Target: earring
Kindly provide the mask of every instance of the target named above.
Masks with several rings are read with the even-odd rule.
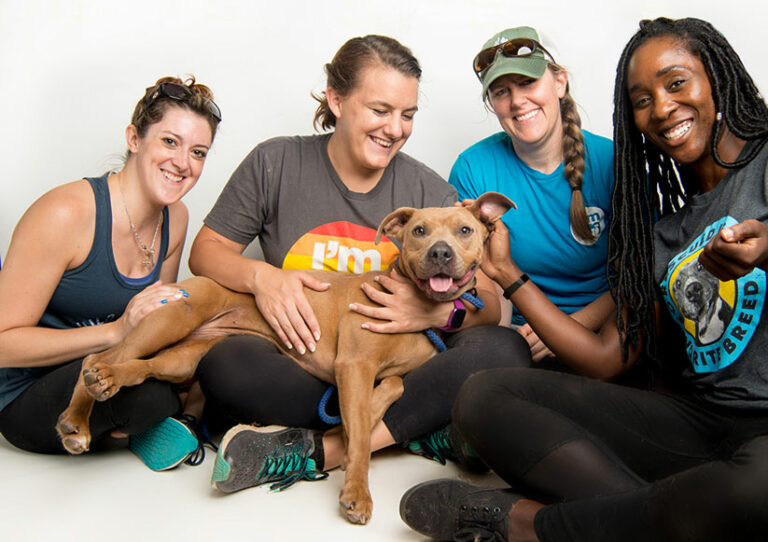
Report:
[[[716,115],[716,121],[719,122],[722,120],[722,114],[721,112],[717,112]]]

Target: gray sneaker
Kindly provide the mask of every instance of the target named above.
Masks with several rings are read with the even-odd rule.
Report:
[[[278,491],[286,488],[301,480],[314,481],[327,478],[328,473],[318,472],[313,454],[318,453],[322,454],[322,432],[299,428],[288,428],[281,426],[258,427],[249,425],[237,425],[229,430],[223,437],[218,450],[211,481],[213,487],[225,493],[229,493],[271,482],[270,489]]]

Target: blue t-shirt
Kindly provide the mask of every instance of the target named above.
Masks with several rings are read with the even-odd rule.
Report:
[[[586,163],[582,192],[591,229],[597,241],[590,243],[577,239],[570,226],[569,213],[571,189],[565,177],[563,163],[551,174],[544,174],[528,166],[516,155],[510,137],[504,132],[499,132],[473,145],[459,155],[451,171],[449,182],[457,188],[460,199],[475,198],[488,191],[500,192],[513,200],[518,206],[505,214],[502,219],[510,232],[510,248],[512,257],[518,265],[556,306],[568,314],[578,311],[608,290],[606,274],[607,238],[604,234],[610,221],[610,202],[614,182],[613,161],[613,143],[609,139],[583,131],[586,153]],[[525,322],[521,315],[515,311],[512,322],[519,325]]]

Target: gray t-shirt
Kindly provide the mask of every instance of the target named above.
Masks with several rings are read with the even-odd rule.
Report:
[[[379,245],[374,245],[375,232],[383,218],[398,207],[443,207],[452,205],[457,198],[455,189],[430,168],[401,152],[392,159],[375,188],[367,193],[352,192],[345,186],[332,166],[327,151],[330,134],[309,136],[281,137],[268,140],[255,147],[234,172],[205,221],[207,226],[230,240],[246,245],[258,237],[266,261],[274,266],[289,269],[319,269],[356,272],[385,269],[399,252],[394,244],[385,238]]]
[[[721,282],[698,264],[698,257],[706,243],[722,229],[751,218],[768,224],[768,144],[750,163],[739,169],[731,170],[713,190],[692,197],[680,211],[659,221],[655,229],[655,277],[660,286],[663,299],[674,319],[683,329],[689,363],[685,368],[684,377],[690,381],[699,395],[710,402],[737,408],[768,408],[768,330],[766,320],[766,272],[758,268],[737,280]],[[748,141],[742,155],[757,143]]]

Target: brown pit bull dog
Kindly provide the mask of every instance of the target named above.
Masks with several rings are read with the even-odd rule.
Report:
[[[251,294],[233,292],[206,278],[196,277],[180,282],[177,286],[190,294],[187,298],[164,306],[149,314],[118,344],[102,352],[86,357],[69,406],[60,416],[56,428],[67,451],[77,454],[87,451],[90,445],[89,418],[95,400],[103,401],[115,395],[122,387],[138,385],[150,377],[177,383],[192,380],[200,358],[218,341],[232,334],[254,334],[270,339],[307,372],[337,387],[343,428],[346,438],[346,477],[339,503],[350,522],[364,524],[371,518],[372,504],[368,483],[371,430],[402,392],[402,376],[422,364],[437,352],[424,333],[378,334],[362,329],[360,324],[369,319],[349,309],[350,303],[367,302],[361,286],[364,281],[378,288],[374,278],[380,271],[360,275],[315,271],[332,286],[325,292],[304,290],[316,315],[320,316],[324,339],[318,342],[316,352],[299,355],[295,350],[286,350],[258,311]],[[426,298],[439,302],[456,299],[475,285],[475,273],[481,262],[485,244],[494,223],[515,204],[499,193],[486,193],[468,207],[430,208],[422,209],[400,208],[388,215],[378,229],[376,240],[383,234],[402,243],[399,271],[416,284]]]

